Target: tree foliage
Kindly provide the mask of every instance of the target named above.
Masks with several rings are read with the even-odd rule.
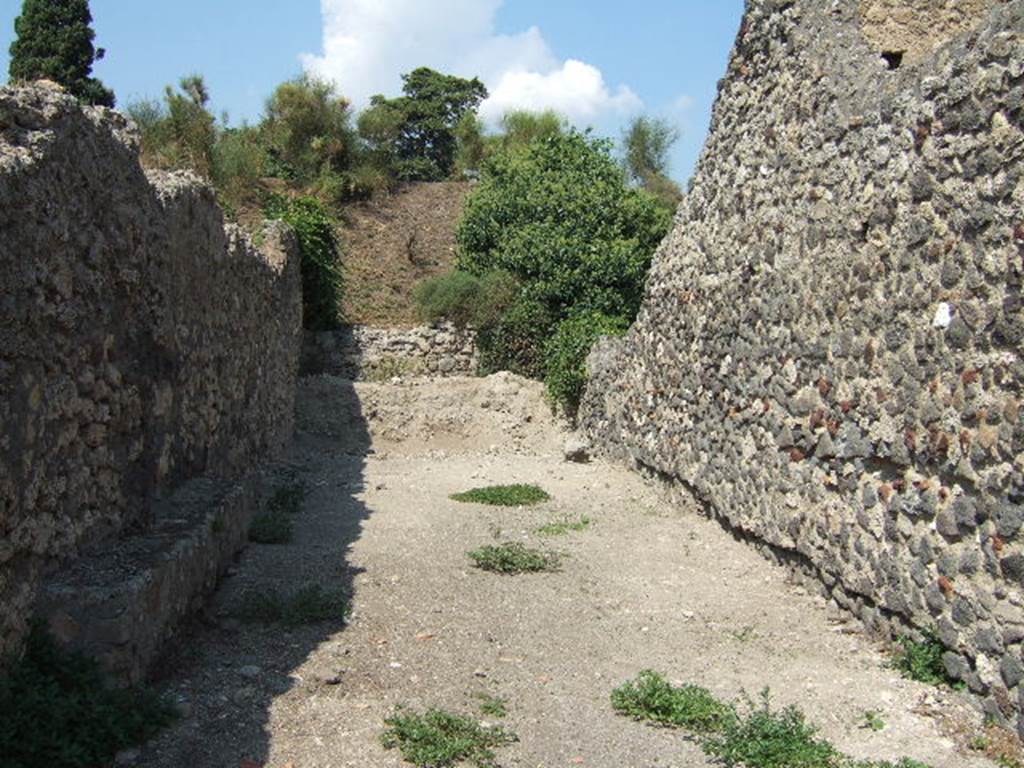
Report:
[[[465,79],[437,72],[424,67],[403,75],[403,96],[390,99],[378,94],[372,98],[371,105],[361,116],[359,122],[360,134],[369,145],[371,152],[395,168],[398,178],[405,180],[440,180],[450,176],[455,166],[458,144],[457,132],[460,122],[467,113],[472,113],[487,96],[487,90],[479,79]]]
[[[668,176],[670,150],[679,138],[679,131],[664,119],[641,116],[633,120],[623,133],[624,164],[631,181],[644,187],[669,209],[674,211],[682,197],[681,190]]]
[[[523,152],[500,152],[485,164],[481,183],[469,199],[458,232],[458,268],[478,275],[502,268],[521,279],[532,297],[544,303],[556,318],[566,317],[570,310],[596,310],[611,316],[634,316],[640,305],[644,280],[655,248],[668,229],[669,218],[644,191],[628,188],[607,142],[573,130],[534,142]]]
[[[115,104],[114,94],[97,79],[90,76],[94,61],[102,59],[105,53],[104,49],[94,49],[94,34],[88,0],[24,0],[21,14],[15,21],[16,38],[10,48],[9,76],[13,80],[50,79],[60,84],[82,101],[90,104],[111,107]]]
[[[270,155],[284,174],[306,182],[325,172],[341,172],[351,166],[355,153],[356,136],[351,124],[350,103],[336,93],[333,84],[304,75],[280,85],[267,102],[264,121],[261,126]]]

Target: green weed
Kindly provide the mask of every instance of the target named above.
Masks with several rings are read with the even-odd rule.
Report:
[[[293,529],[291,518],[286,514],[279,511],[269,509],[257,514],[253,520],[249,530],[249,540],[256,543],[267,544],[284,544],[292,541]]]
[[[301,512],[307,493],[306,485],[301,480],[289,479],[275,488],[267,504],[267,510],[274,512],[281,512],[293,515]]]
[[[949,685],[955,688],[959,682],[948,677],[942,658],[946,648],[933,630],[922,630],[920,641],[905,635],[898,640],[899,647],[893,660],[893,665],[904,677],[932,685]]]
[[[664,725],[683,728],[698,733],[719,730],[733,715],[732,709],[727,705],[716,700],[710,692],[703,688],[691,685],[674,687],[664,677],[653,671],[647,670],[640,673],[635,681],[630,681],[615,689],[611,695],[612,707],[621,714],[640,720],[650,721]]]
[[[529,548],[520,543],[510,542],[504,544],[486,546],[468,553],[469,557],[474,561],[476,566],[483,570],[507,574],[517,574],[557,570],[560,558],[557,554]]]
[[[111,763],[115,752],[142,743],[177,718],[174,708],[152,691],[111,688],[96,662],[82,655],[61,649],[40,624],[31,630],[24,656],[7,667],[7,673],[0,677],[0,749],[5,768],[90,768]]]
[[[245,623],[280,624],[295,626],[330,621],[343,621],[348,613],[347,595],[342,590],[328,590],[316,584],[309,584],[285,597],[273,590],[250,590],[243,594],[233,612],[234,616]]]
[[[581,532],[587,529],[591,524],[590,518],[583,516],[577,520],[573,521],[566,518],[556,522],[543,526],[536,531],[539,535],[546,536],[559,536],[566,535],[571,532]]]
[[[471,718],[453,714],[432,708],[422,715],[400,707],[385,723],[388,727],[381,738],[385,749],[398,748],[406,761],[423,768],[441,768],[463,762],[468,762],[479,768],[495,768],[495,748],[515,742],[518,737],[501,727],[484,727]]]
[[[452,500],[465,503],[475,503],[494,506],[532,506],[550,500],[551,496],[537,485],[515,484],[504,486],[493,486],[473,489],[462,493],[451,495]]]
[[[476,695],[480,702],[479,708],[482,714],[492,717],[500,718],[507,716],[507,700],[502,697],[492,695],[485,693],[481,693]]]
[[[727,768],[742,766],[749,768],[828,768],[838,766],[840,756],[831,744],[816,737],[817,730],[806,722],[803,712],[792,706],[775,711],[771,708],[769,691],[762,691],[760,703],[756,705],[747,699],[747,713],[723,720],[722,727],[718,732],[703,739],[701,745],[704,751],[718,760]]]
[[[878,712],[869,710],[863,713],[863,723],[862,727],[878,732],[884,729],[886,725],[884,720]]]

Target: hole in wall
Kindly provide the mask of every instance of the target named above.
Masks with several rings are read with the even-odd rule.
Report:
[[[902,64],[905,53],[904,51],[883,51],[882,56],[889,70],[894,70],[899,69]]]

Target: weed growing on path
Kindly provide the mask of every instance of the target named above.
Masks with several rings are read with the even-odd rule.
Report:
[[[35,625],[31,631],[24,656],[10,665],[0,680],[0,752],[4,768],[30,768],[34,766],[53,768],[90,768],[111,763],[115,753],[122,749],[141,744],[178,717],[173,707],[150,691],[137,691],[111,687],[94,661],[82,655],[60,649],[41,625]]]
[[[249,540],[254,543],[267,544],[285,544],[291,542],[293,534],[293,527],[291,519],[288,515],[282,512],[268,509],[256,515],[249,529]]]
[[[479,768],[492,768],[496,766],[494,749],[517,741],[517,736],[501,727],[485,727],[470,718],[431,708],[424,715],[400,708],[384,722],[388,727],[381,738],[385,749],[398,748],[406,761],[423,768],[441,768],[461,762],[468,762]]]
[[[673,687],[658,673],[647,670],[611,693],[611,705],[619,713],[641,721],[652,721],[666,726],[683,728],[698,738],[702,750],[725,768],[931,768],[923,763],[907,758],[895,762],[855,759],[841,753],[826,740],[817,738],[817,729],[807,721],[804,714],[795,706],[772,710],[768,688],[762,692],[759,705],[744,697],[741,706],[721,702],[705,689],[690,685]]]
[[[962,683],[949,677],[943,664],[942,657],[946,648],[933,630],[923,630],[919,641],[905,635],[899,639],[899,648],[896,652],[892,665],[905,676],[913,680],[937,686],[948,685],[955,688],[962,687]]]
[[[534,485],[515,484],[515,485],[483,487],[452,495],[450,499],[465,503],[475,503],[494,506],[532,506],[550,500],[550,495],[538,486]]]
[[[507,700],[499,696],[493,696],[487,693],[480,693],[475,696],[480,700],[479,710],[482,714],[487,716],[500,718],[507,716]]]
[[[283,596],[272,590],[250,590],[244,593],[234,611],[234,616],[243,622],[269,624],[280,623],[290,626],[296,626],[327,621],[343,621],[348,613],[347,595],[342,590],[328,590],[315,583],[302,587],[290,595]]]
[[[870,710],[864,712],[863,715],[862,727],[878,732],[882,730],[886,727],[886,723],[879,713],[875,711]]]
[[[769,691],[765,689],[757,706],[749,698],[745,701],[747,712],[723,721],[723,727],[716,733],[701,740],[701,748],[727,767],[746,766],[750,768],[826,768],[840,765],[840,755],[830,743],[816,738],[816,729],[808,723],[800,710],[792,706],[776,711],[771,708]]]
[[[558,554],[529,548],[520,543],[511,542],[493,546],[486,546],[468,553],[469,557],[474,561],[476,566],[483,570],[508,574],[516,574],[557,570],[560,560]]]
[[[559,536],[566,535],[571,532],[581,532],[587,529],[591,524],[591,519],[585,516],[581,516],[578,520],[573,521],[566,518],[549,524],[537,529],[537,534],[544,536]]]
[[[267,503],[266,508],[255,516],[249,530],[249,540],[254,543],[269,544],[286,544],[292,540],[293,532],[292,517],[301,512],[306,494],[306,484],[290,476],[286,481],[277,486],[272,493]]]
[[[716,700],[710,692],[703,688],[691,685],[673,687],[664,677],[653,671],[647,670],[640,673],[637,679],[626,683],[613,691],[611,695],[612,706],[618,712],[638,720],[645,720],[668,726],[681,727],[699,733],[720,729],[733,714],[729,706]]]

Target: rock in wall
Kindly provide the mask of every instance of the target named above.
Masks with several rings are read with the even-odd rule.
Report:
[[[187,174],[147,176],[139,164],[137,140],[129,121],[113,111],[85,108],[54,86],[0,87],[0,503],[0,656],[15,648],[24,632],[40,573],[85,546],[146,527],[153,500],[186,479],[202,474],[232,478],[284,446],[292,434],[295,383],[301,339],[301,300],[295,239],[287,229],[269,224],[259,250],[236,227],[225,224],[211,189]]]
[[[597,445],[693,490],[723,522],[818,578],[826,595],[879,630],[935,627],[948,650],[943,661],[996,716],[1016,718],[1024,695],[1021,644],[1024,636],[1024,426],[1021,421],[1024,325],[1024,2],[864,2],[751,0],[718,97],[711,132],[689,194],[653,265],[641,314],[627,338],[601,344],[589,358],[591,378],[579,418]],[[929,36],[912,52],[899,50],[899,29],[878,25],[888,17],[927,26]]]

